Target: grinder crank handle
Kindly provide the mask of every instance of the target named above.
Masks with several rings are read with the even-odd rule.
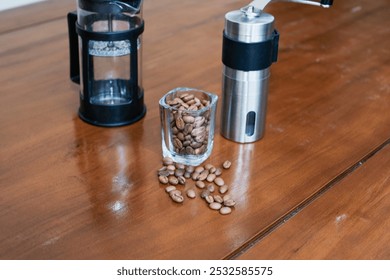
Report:
[[[306,0],[254,0],[247,6],[251,6],[262,11],[265,7],[267,5],[271,2],[289,2],[305,4],[313,5],[318,6],[325,8],[329,8],[333,3],[333,0],[322,0],[318,1]]]

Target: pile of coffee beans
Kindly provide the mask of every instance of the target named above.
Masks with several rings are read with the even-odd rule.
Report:
[[[171,121],[170,125],[171,133],[170,137],[176,153],[182,155],[198,155],[203,154],[207,150],[210,127],[210,110],[200,111],[211,104],[206,94],[198,95],[198,98],[192,92],[184,92],[179,94],[171,100],[166,100],[166,103],[173,108],[178,109],[171,112]]]
[[[162,184],[168,185],[165,190],[173,201],[177,203],[183,203],[186,195],[189,199],[193,199],[199,196],[204,199],[210,209],[218,211],[220,214],[225,215],[230,214],[236,203],[230,195],[228,194],[229,188],[222,177],[222,169],[230,169],[231,161],[226,161],[222,164],[222,168],[216,167],[211,164],[206,164],[203,166],[188,166],[173,162],[172,158],[166,157],[163,160],[163,165],[157,172],[159,182]],[[188,180],[192,181],[193,186],[188,186]],[[217,189],[219,194],[215,194]],[[182,191],[180,185],[183,186]]]

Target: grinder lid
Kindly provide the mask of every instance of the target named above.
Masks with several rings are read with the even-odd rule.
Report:
[[[256,10],[253,6],[249,6],[244,9],[228,12],[225,16],[225,35],[234,40],[249,43],[266,41],[272,38],[274,30],[274,17],[271,15],[262,11]]]

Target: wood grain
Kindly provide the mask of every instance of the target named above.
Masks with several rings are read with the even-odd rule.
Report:
[[[242,145],[228,141],[221,136],[217,125],[213,152],[208,162],[218,165],[228,158],[234,164],[223,175],[237,203],[232,215],[222,216],[208,209],[202,200],[187,201],[182,205],[174,204],[164,192],[164,186],[159,184],[155,174],[161,163],[161,146],[158,101],[165,92],[178,86],[191,86],[220,94],[223,17],[226,12],[246,6],[246,1],[218,0],[203,4],[196,0],[181,1],[177,0],[145,1],[144,12],[146,27],[143,37],[143,80],[147,113],[145,118],[131,126],[110,129],[91,126],[78,119],[78,87],[68,80],[68,47],[65,14],[71,0],[62,5],[64,17],[41,19],[37,25],[14,28],[10,26],[0,37],[0,113],[0,259],[219,259],[233,256],[302,203],[322,190],[328,183],[375,150],[390,138],[389,89],[389,29],[385,22],[388,17],[389,7],[386,0],[340,1],[330,10],[287,3],[271,5],[267,11],[275,15],[277,27],[281,35],[279,61],[273,65],[268,108],[266,137],[253,144]]]
[[[285,224],[267,236],[238,258],[243,259],[375,259],[390,260],[390,218],[388,214],[390,210],[390,145],[387,145],[355,171],[340,182]]]

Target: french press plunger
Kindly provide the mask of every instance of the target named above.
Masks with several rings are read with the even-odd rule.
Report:
[[[124,1],[102,0],[78,0],[77,12],[68,13],[69,44],[70,48],[70,74],[72,81],[80,84],[80,103],[79,114],[80,118],[89,123],[101,126],[119,126],[129,124],[137,121],[145,115],[146,109],[144,105],[144,95],[141,76],[141,35],[144,29],[144,22],[142,18],[142,0]]]
[[[269,80],[270,76],[270,66],[277,61],[279,34],[274,28],[274,17],[262,11],[268,3],[278,1],[302,3],[325,7],[331,7],[333,0],[321,0],[320,2],[300,0],[256,0],[240,10],[228,12],[225,16],[225,26],[223,36],[223,47],[222,51],[223,71],[222,89],[223,93],[222,101],[221,134],[226,138],[236,142],[246,143],[254,142],[262,138],[264,134]]]

